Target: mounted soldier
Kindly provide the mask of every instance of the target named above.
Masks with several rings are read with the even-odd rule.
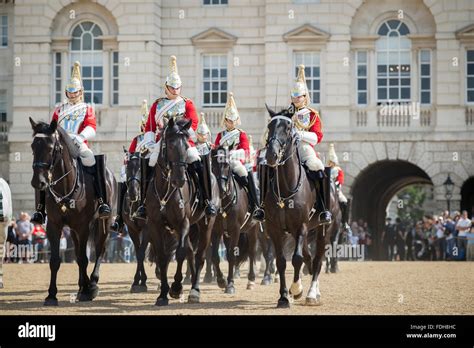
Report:
[[[195,173],[198,178],[199,191],[201,192],[205,206],[205,212],[206,216],[215,216],[218,210],[212,202],[212,194],[210,178],[210,166],[206,161],[202,162],[198,151],[195,145],[196,137],[195,131],[198,125],[198,118],[195,106],[192,100],[180,95],[182,84],[181,79],[178,73],[177,65],[175,56],[171,56],[170,73],[167,77],[164,85],[165,97],[160,97],[153,103],[146,123],[143,148],[143,154],[150,153],[149,159],[142,158],[143,162],[141,169],[142,182],[147,182],[150,170],[149,167],[154,167],[157,161],[160,147],[160,142],[161,132],[172,118],[176,121],[184,118],[192,121],[190,131],[191,135],[187,152],[187,157],[188,169],[191,173]],[[144,202],[146,192],[146,188],[141,196],[141,204],[136,213],[136,218],[145,220],[147,216]]]
[[[124,158],[124,162],[121,168],[121,182],[118,183],[118,187],[117,216],[115,221],[113,225],[112,224],[112,229],[117,231],[122,229],[123,225],[123,220],[122,213],[123,203],[125,196],[127,188],[126,187],[127,180],[126,173],[126,169],[128,158],[136,152],[140,152],[144,143],[145,126],[147,121],[148,111],[147,100],[143,100],[140,112],[141,117],[140,118],[139,129],[140,133],[134,137],[129,146],[128,153],[125,154]]]
[[[111,212],[109,205],[107,204],[105,182],[106,169],[105,162],[105,155],[94,155],[88,145],[88,141],[96,136],[96,119],[94,109],[92,105],[84,102],[84,88],[82,84],[79,62],[75,62],[69,83],[66,85],[65,92],[67,99],[55,109],[52,119],[67,132],[79,150],[81,161],[87,172],[93,176],[94,188],[99,205],[98,212],[101,219],[108,218]],[[32,223],[44,224],[46,215],[45,210],[45,191],[41,191],[35,190],[36,211],[31,220]]]
[[[196,147],[200,155],[204,156],[208,155],[211,150],[213,146],[211,141],[212,137],[210,130],[205,120],[204,113],[201,112],[198,126],[196,132],[197,140]]]
[[[338,197],[338,201],[341,208],[342,214],[342,223],[345,230],[349,229],[348,220],[349,211],[348,206],[348,201],[342,191],[342,187],[344,183],[344,173],[342,169],[339,165],[337,154],[336,155],[334,144],[329,144],[329,150],[327,164],[331,169],[331,179],[335,184],[336,190]]]
[[[222,126],[224,126],[225,130],[219,133],[216,138],[214,146],[216,147],[224,147],[229,151],[230,165],[232,172],[241,186],[246,188],[249,196],[249,201],[250,211],[254,213],[260,209],[257,196],[255,183],[254,182],[252,172],[249,172],[245,166],[250,154],[250,146],[246,132],[237,127],[240,123],[240,116],[233,97],[233,93],[229,93],[223,116]]]
[[[319,213],[319,219],[323,225],[331,222],[331,214],[328,209],[328,204],[330,200],[330,191],[326,181],[330,180],[324,171],[325,169],[314,148],[314,146],[320,143],[323,137],[322,126],[321,120],[318,111],[310,107],[310,98],[306,83],[304,69],[304,65],[298,66],[298,75],[295,84],[291,91],[291,102],[289,109],[293,115],[293,119],[299,139],[298,149],[301,161],[309,171],[309,177],[313,180],[318,191],[316,203],[316,209]],[[268,187],[264,182],[269,180],[262,180],[261,188],[262,192],[260,197],[265,197]],[[268,175],[268,168],[264,165],[261,172],[261,178],[266,178]],[[264,218],[264,213],[253,216],[258,220],[263,222]]]

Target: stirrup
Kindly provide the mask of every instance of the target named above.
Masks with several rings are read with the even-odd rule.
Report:
[[[217,208],[215,206],[212,202],[208,201],[206,204],[205,209],[205,215],[209,217],[214,216],[216,216],[218,212],[217,213]]]
[[[118,216],[112,225],[111,228],[113,231],[118,231],[123,228],[124,225],[123,220],[120,216]]]
[[[330,224],[332,221],[332,215],[329,211],[325,210],[320,213],[318,217],[320,222],[324,225],[325,224]]]
[[[111,210],[107,203],[103,203],[98,207],[99,218],[104,219],[102,218],[107,218],[110,216],[111,212]]]
[[[145,209],[144,205],[142,205],[138,207],[133,217],[135,219],[143,220],[143,221],[147,220],[146,207]]]
[[[252,217],[255,220],[259,222],[264,222],[265,218],[265,214],[264,210],[260,207],[257,207],[254,211]]]

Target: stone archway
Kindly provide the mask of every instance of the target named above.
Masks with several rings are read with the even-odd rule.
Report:
[[[368,225],[372,232],[373,236],[374,258],[380,260],[380,239],[385,223],[386,207],[393,196],[404,187],[415,184],[426,184],[433,185],[433,182],[426,172],[416,165],[407,161],[396,159],[398,160],[380,160],[370,165],[360,172],[355,180],[351,191],[352,197],[351,209],[352,220],[361,219],[367,221]]]
[[[474,176],[472,176],[464,182],[461,188],[461,211],[465,209],[468,213],[468,215],[471,219],[474,215]]]

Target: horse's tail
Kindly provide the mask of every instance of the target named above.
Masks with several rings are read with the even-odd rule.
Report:
[[[249,245],[249,239],[247,233],[240,233],[239,237],[238,246],[238,250],[239,250],[238,254],[236,258],[236,266],[237,268],[241,265],[248,259],[250,246]]]

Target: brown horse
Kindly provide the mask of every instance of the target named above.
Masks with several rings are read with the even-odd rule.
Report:
[[[33,151],[33,177],[31,183],[35,189],[46,191],[46,209],[48,213],[48,217],[46,229],[51,251],[50,265],[51,275],[49,290],[44,305],[49,306],[58,306],[56,279],[60,266],[59,245],[63,226],[67,225],[71,228],[79,270],[79,291],[77,295],[77,301],[90,301],[98,295],[98,286],[100,262],[104,249],[104,245],[108,232],[111,216],[105,219],[99,219],[97,212],[98,207],[93,184],[94,177],[85,170],[80,162],[78,150],[64,129],[58,126],[54,120],[49,124],[42,122],[36,123],[30,118],[34,138],[31,146]],[[90,235],[95,236],[95,246],[96,260],[90,280],[87,273],[88,258],[86,254],[87,241]],[[106,182],[107,200],[109,205],[114,199],[115,180],[111,171],[107,170]]]
[[[210,240],[215,217],[206,218],[204,214],[204,207],[199,201],[200,199],[194,182],[188,174],[186,161],[189,136],[190,120],[182,119],[177,121],[171,119],[161,134],[160,150],[153,180],[150,184],[146,196],[146,203],[150,213],[148,221],[149,233],[160,269],[161,277],[161,291],[156,303],[157,307],[168,305],[168,292],[172,298],[180,298],[183,292],[182,282],[183,278],[182,269],[183,263],[186,257],[191,270],[192,280],[192,285],[188,300],[192,303],[200,302],[200,291],[199,287],[200,275],[206,253]],[[177,268],[173,284],[169,287],[167,277],[169,263],[176,250]],[[196,224],[198,228],[198,235],[197,250],[194,251],[190,236],[190,226]],[[212,176],[213,202],[219,206],[217,186]]]
[[[313,214],[317,191],[313,181],[308,179],[305,173],[305,169],[299,158],[298,143],[299,139],[292,119],[293,113],[289,110],[283,110],[277,113],[267,107],[271,119],[268,125],[268,135],[266,157],[267,164],[273,173],[269,183],[269,188],[265,198],[266,215],[265,226],[274,244],[277,267],[280,277],[280,296],[277,307],[286,308],[290,307],[289,292],[296,300],[302,297],[303,289],[300,277],[301,267],[304,261],[312,275],[312,282],[306,298],[306,305],[320,305],[319,275],[325,252],[325,244],[331,239],[326,225],[322,225],[317,214]],[[294,270],[293,282],[288,293],[285,276],[286,260],[284,249],[286,234],[290,234],[295,239],[295,247],[292,259]],[[312,229],[316,229],[317,237],[316,255],[313,259],[308,249],[307,234]]]
[[[237,267],[249,258],[249,268],[247,289],[253,289],[255,286],[255,266],[257,235],[259,228],[258,223],[251,219],[251,214],[248,210],[249,206],[249,202],[248,195],[243,185],[238,183],[238,179],[232,174],[227,149],[223,147],[219,147],[211,151],[212,163],[212,170],[217,179],[221,201],[221,208],[215,222],[212,237],[212,259],[216,272],[217,281],[220,288],[225,288],[225,293],[230,294],[235,294],[234,277],[234,267]],[[218,253],[219,243],[223,235],[227,254],[227,260],[229,264],[228,271],[227,284],[219,267],[220,258]]]

